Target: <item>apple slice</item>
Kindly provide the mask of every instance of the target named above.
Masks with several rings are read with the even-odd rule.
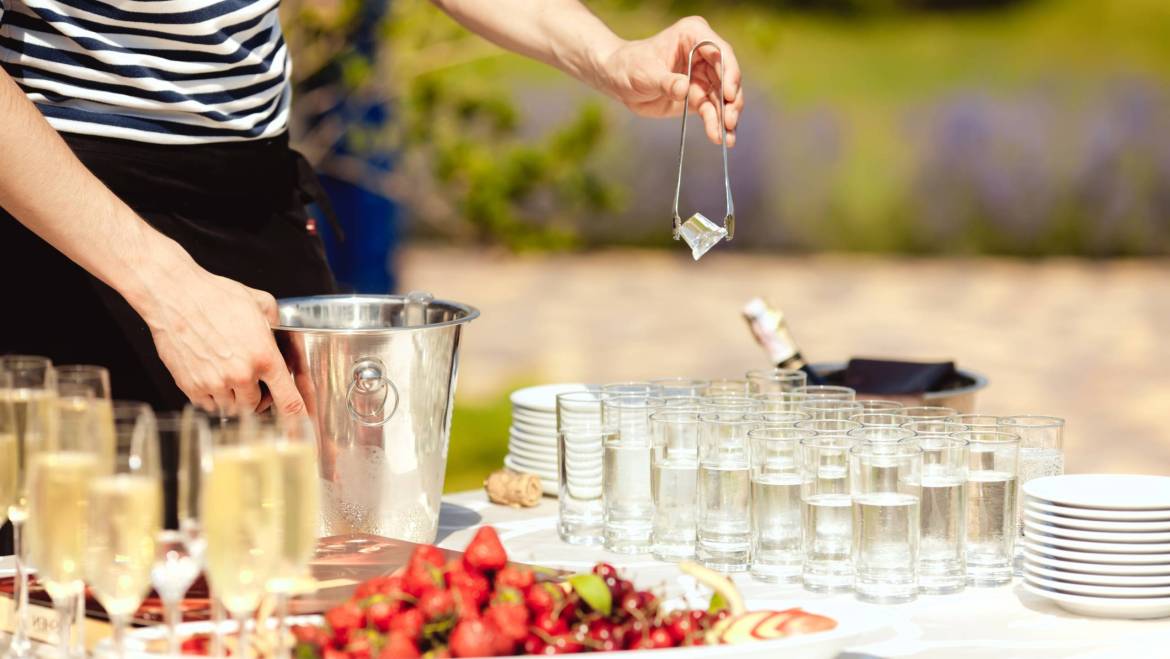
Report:
[[[833,629],[837,626],[837,622],[831,618],[798,610],[798,614],[791,617],[782,624],[781,631],[787,636],[815,633]]]
[[[789,620],[804,613],[800,608],[793,608],[787,610],[776,612],[770,612],[770,615],[762,619],[752,631],[752,636],[757,639],[762,640],[768,640],[782,637],[787,635],[783,628]]]

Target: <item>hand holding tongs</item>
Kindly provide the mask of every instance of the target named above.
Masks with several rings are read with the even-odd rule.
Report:
[[[678,172],[673,208],[673,238],[677,240],[683,238],[693,250],[694,258],[697,260],[716,243],[725,238],[730,241],[734,236],[735,216],[728,171],[726,127],[724,119],[724,66],[722,52],[718,45],[710,41],[702,41],[693,46],[688,55],[687,72],[687,87],[688,99],[684,103]],[[720,126],[724,184],[726,199],[726,213],[722,228],[716,225],[700,213],[696,212],[684,223],[679,214],[679,206],[685,150],[689,104],[689,93],[693,72],[693,59],[697,50],[705,46],[714,47],[719,54],[719,89],[717,93],[717,109]]]

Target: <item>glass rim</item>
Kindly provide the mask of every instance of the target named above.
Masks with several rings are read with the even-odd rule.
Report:
[[[631,388],[638,387],[645,387],[649,391],[654,391],[662,388],[649,381],[643,380],[629,380],[627,381],[619,381],[607,383],[600,385],[600,391],[607,392],[623,387],[627,387]]]
[[[818,435],[800,440],[800,445],[815,448],[845,449],[850,448],[856,444],[856,439],[847,435],[842,434]]]
[[[972,427],[999,427],[1002,417],[995,415],[976,413],[970,413],[966,414],[956,414],[944,418],[943,421],[949,421]],[[993,422],[967,422],[976,419],[993,419]]]
[[[925,431],[928,432],[939,432],[946,434],[967,430],[970,427],[960,423],[940,420],[919,419],[906,422],[900,426],[908,429],[918,431],[910,426],[933,424],[937,425],[952,426],[954,429],[947,431]]]
[[[956,409],[944,406],[920,405],[908,406],[903,407],[903,411],[906,416],[919,419],[930,419],[950,417],[959,415],[961,413]],[[926,414],[914,414],[909,411],[921,412],[926,411],[931,411]]]
[[[588,390],[586,391],[579,391],[565,392],[556,394],[555,399],[558,404],[562,399],[574,402],[588,402],[595,401],[599,403],[604,400],[605,396],[601,390]],[[589,397],[588,401],[584,397]]]
[[[1012,426],[1017,427],[1035,429],[1065,427],[1066,421],[1064,418],[1046,415],[1015,415],[1000,417],[1000,425]]]
[[[710,381],[703,379],[690,378],[681,376],[669,376],[665,377],[652,378],[646,381],[650,384],[665,388],[663,385],[669,383],[676,385],[691,386],[706,386]]]
[[[848,407],[858,409],[863,409],[861,405],[858,401],[835,398],[812,398],[806,400],[800,404],[800,407],[814,407],[824,406],[831,409],[835,408]]]
[[[915,455],[920,455],[924,452],[920,447],[900,442],[865,442],[857,443],[849,449],[850,455],[868,455],[886,457],[911,457]]]
[[[758,439],[764,441],[794,441],[799,442],[805,439],[813,438],[817,436],[815,432],[810,430],[791,427],[760,427],[749,430],[748,435],[748,439]],[[772,434],[795,434],[800,436],[791,438],[783,437],[778,437],[766,436]]]
[[[920,442],[926,440],[933,442],[938,442],[947,444],[950,448],[961,447],[966,447],[970,444],[969,440],[955,437],[950,434],[934,434],[916,435],[898,440],[898,443]]]
[[[686,417],[689,423],[699,424],[701,413],[695,410],[672,408],[666,407],[652,412],[648,417],[651,422],[657,421],[662,422],[674,421],[674,418],[681,417]]]
[[[814,424],[853,424],[851,428],[826,428],[826,430],[834,431],[838,431],[845,435],[847,432],[863,427],[856,422],[845,419],[807,419],[802,421],[797,422],[797,427],[801,427],[805,424],[803,427],[811,428]]]
[[[749,415],[741,413],[735,413],[729,414],[726,412],[699,412],[699,421],[707,423],[723,423],[740,425],[743,424],[757,424],[758,421],[747,418]]]
[[[996,430],[967,430],[950,433],[950,436],[968,440],[969,444],[1018,444],[1022,441],[1018,434]],[[971,437],[971,435],[979,436],[984,438]]]
[[[786,391],[776,391],[752,392],[749,397],[761,400],[775,399],[786,400],[797,400],[802,401],[810,399],[804,393],[792,390]]]
[[[625,394],[621,395],[611,395],[603,398],[601,402],[605,405],[623,407],[640,407],[661,406],[665,406],[665,399],[660,397],[636,394]]]
[[[9,353],[7,354],[0,354],[0,370],[12,370],[16,369],[16,365],[21,365],[21,370],[30,368],[34,369],[41,368],[55,368],[51,358],[46,356],[16,353]]]
[[[781,423],[785,421],[774,417],[801,417],[795,421],[812,420],[811,416],[805,413],[797,411],[763,411],[747,414],[756,420],[765,423]]]
[[[891,417],[896,419],[907,418],[902,415],[890,412],[863,412],[863,413],[852,416],[847,420],[856,421],[864,426],[891,427],[900,427],[907,422],[883,424],[885,423],[871,424],[867,424],[859,419],[863,417]]]

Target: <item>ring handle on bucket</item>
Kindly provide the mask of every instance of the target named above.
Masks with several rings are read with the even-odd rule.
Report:
[[[383,426],[395,413],[400,401],[399,393],[393,382],[384,375],[385,368],[381,361],[373,358],[366,358],[356,361],[352,370],[352,379],[347,391],[346,398],[347,407],[353,419],[363,426],[372,427]],[[354,402],[355,394],[361,395],[372,394],[380,389],[384,392],[375,412],[368,413],[358,412]],[[393,403],[386,412],[388,402],[392,393]]]

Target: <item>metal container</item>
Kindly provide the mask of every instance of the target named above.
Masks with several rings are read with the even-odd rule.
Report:
[[[976,393],[990,385],[987,377],[977,372],[961,368],[957,370],[956,379],[943,389],[935,391],[928,391],[920,395],[910,396],[900,396],[880,395],[876,397],[895,399],[910,405],[923,405],[949,407],[961,413],[969,413],[976,410],[975,399]],[[844,362],[813,363],[810,367],[830,384],[842,384],[846,367]]]
[[[274,333],[317,429],[322,496],[321,536],[365,533],[424,543],[435,541],[445,470],[462,326],[479,316],[478,310],[459,303],[436,300],[428,293],[411,293],[405,296],[319,296],[279,300],[280,324]]]

